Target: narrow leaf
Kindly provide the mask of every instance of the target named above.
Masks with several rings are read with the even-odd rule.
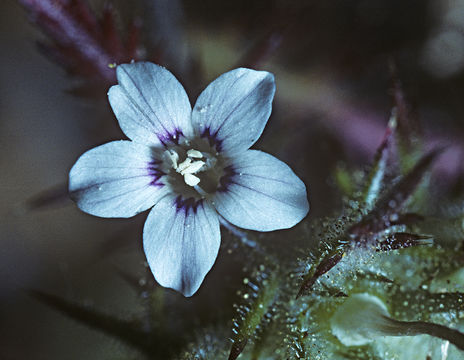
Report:
[[[49,294],[36,290],[27,291],[32,297],[71,318],[94,329],[102,332],[119,339],[127,344],[136,348],[141,351],[150,354],[153,346],[149,334],[141,330],[136,324],[101,313],[91,308],[74,303],[57,296]]]
[[[67,184],[60,184],[51,188],[44,190],[27,200],[25,204],[29,210],[37,210],[48,207],[60,205],[64,203],[69,199],[68,194],[68,189]]]
[[[391,84],[391,94],[397,117],[397,121],[398,139],[401,153],[418,151],[418,144],[417,144],[420,133],[420,123],[417,114],[415,114],[405,96],[400,79],[399,78],[397,68],[395,62],[390,62]]]
[[[283,39],[283,33],[279,30],[272,30],[267,33],[252,46],[240,60],[237,66],[251,68],[257,68],[264,62],[278,49]]]
[[[116,27],[114,15],[114,9],[111,3],[105,3],[102,16],[100,23],[102,33],[100,34],[105,40],[104,46],[107,51],[115,56],[119,58],[123,56],[124,49],[123,48],[123,44]]]
[[[338,188],[342,193],[344,195],[348,197],[352,198],[355,191],[356,187],[355,181],[350,171],[346,167],[342,166],[336,166],[334,173],[334,179],[336,184]]]
[[[343,257],[344,252],[342,249],[338,249],[335,254],[331,254],[327,256],[315,267],[313,272],[308,273],[303,280],[303,282],[296,297],[297,298],[304,294],[307,291],[311,289],[311,288],[319,277],[326,273],[336,265],[338,264]]]
[[[276,301],[278,289],[278,283],[276,275],[266,275],[266,279],[258,282],[260,283],[260,287],[254,284],[251,284],[252,294],[251,298],[256,299],[249,304],[240,306],[238,309],[241,320],[235,322],[233,330],[234,334],[232,338],[233,344],[231,348],[228,360],[235,360],[241,354],[251,337],[256,333],[257,329],[263,322],[273,303]],[[251,285],[249,281],[247,285]]]
[[[400,212],[419,185],[425,174],[442,150],[436,149],[423,156],[410,172],[399,181],[378,201],[372,211],[365,216],[360,222],[352,226],[348,231],[352,238],[358,238],[359,242],[366,241],[366,237],[379,232],[389,227],[392,221],[396,221]]]
[[[384,186],[384,180],[388,170],[388,166],[391,162],[394,144],[394,137],[396,126],[396,116],[393,114],[390,120],[383,140],[380,146],[377,150],[372,167],[367,177],[366,184],[363,191],[363,198],[366,208],[370,210],[379,197],[380,193]]]
[[[409,173],[405,176],[396,184],[376,203],[374,208],[359,222],[350,227],[347,231],[346,238],[359,245],[366,244],[373,241],[377,233],[391,226],[393,222],[399,221],[400,217],[400,212],[421,181],[424,175],[438,155],[440,154],[441,150],[434,150],[424,156]],[[341,246],[327,256],[304,277],[303,282],[297,295],[297,298],[312,287],[318,278],[327,272],[340,262],[345,252],[346,244],[340,243]],[[391,241],[390,247],[404,247],[408,244],[412,244],[412,237],[409,237],[409,243],[408,242],[405,235],[398,235],[397,241]],[[388,248],[387,242],[380,247]],[[404,220],[412,218],[410,216]],[[420,240],[416,238],[416,242]]]
[[[386,239],[380,242],[377,247],[378,251],[388,251],[406,248],[408,247],[422,245],[429,245],[433,243],[431,237],[422,235],[401,232],[391,234],[387,235]]]
[[[115,69],[110,65],[136,60],[136,46],[133,42],[138,40],[133,27],[130,32],[130,37],[127,44],[124,43],[123,38],[117,30],[114,18],[114,12],[110,6],[106,6],[103,13],[103,18],[99,22],[85,0],[18,0],[28,14],[30,21],[39,27],[49,38],[49,43],[40,45],[43,52],[54,61],[63,67],[69,74],[80,77],[94,85],[98,85],[105,89],[116,82]]]

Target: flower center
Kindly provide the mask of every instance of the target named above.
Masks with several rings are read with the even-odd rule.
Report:
[[[176,172],[183,176],[184,182],[191,187],[196,187],[200,182],[200,178],[194,175],[207,170],[214,166],[216,159],[210,155],[194,149],[187,150],[185,160],[179,163],[179,155],[177,151],[173,149],[169,149],[164,152],[164,158]]]

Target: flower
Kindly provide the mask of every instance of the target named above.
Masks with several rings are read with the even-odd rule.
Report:
[[[167,69],[148,62],[139,62],[117,66],[118,85],[112,86],[108,93],[109,101],[121,128],[131,141],[113,141],[89,150],[80,157],[69,173],[69,192],[80,209],[92,215],[103,217],[131,217],[152,207],[144,226],[143,235],[144,250],[153,275],[160,285],[174,289],[189,297],[196,292],[215,261],[220,245],[219,216],[237,227],[260,231],[269,231],[292,227],[305,217],[309,209],[305,186],[287,165],[267,153],[249,149],[260,136],[270,115],[275,88],[274,77],[268,72],[239,68],[221,75],[202,92],[192,110],[188,97],[182,86]]]
[[[377,338],[389,334],[387,331],[392,326],[389,322],[389,313],[384,303],[376,296],[365,293],[351,295],[336,311],[330,320],[331,330],[334,335],[338,338],[341,343],[347,346],[360,346],[368,344]]]
[[[332,334],[336,336],[341,343],[346,346],[363,346],[374,342],[375,351],[380,354],[390,354],[396,359],[425,359],[431,354],[436,354],[435,359],[443,350],[443,345],[449,342],[456,346],[459,350],[464,350],[464,334],[457,330],[449,328],[443,325],[424,321],[400,321],[391,317],[385,304],[379,297],[366,293],[356,293],[347,298],[337,309],[329,321]],[[436,339],[432,340],[423,335],[428,335],[447,341],[444,343]],[[409,337],[404,340],[400,337]],[[463,355],[459,354],[459,359]]]

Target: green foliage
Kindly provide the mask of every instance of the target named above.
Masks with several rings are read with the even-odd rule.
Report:
[[[234,321],[234,326],[233,330],[234,334],[232,339],[233,343],[231,351],[229,356],[229,360],[235,360],[242,351],[252,336],[254,336],[260,327],[266,326],[266,320],[273,318],[272,309],[272,305],[277,301],[279,281],[278,283],[276,273],[268,273],[263,265],[256,274],[252,280],[245,278],[244,283],[250,290],[244,293],[243,298],[248,301],[244,304],[237,306],[237,311],[240,318]]]
[[[370,168],[363,172],[338,167],[335,177],[345,198],[344,204],[334,217],[301,224],[290,233],[296,239],[304,239],[297,247],[285,238],[286,253],[267,247],[262,239],[246,233],[235,233],[241,240],[235,252],[244,252],[247,263],[243,283],[236,296],[235,317],[230,323],[217,324],[207,329],[191,326],[186,328],[187,336],[182,336],[169,326],[163,303],[163,290],[150,288],[143,290],[150,295],[144,297],[149,321],[158,325],[146,329],[140,326],[146,319],[130,322],[122,321],[43,293],[32,293],[38,299],[79,321],[115,337],[137,349],[148,358],[191,360],[234,359],[252,360],[329,359],[358,359],[369,360],[429,358],[463,359],[461,333],[449,329],[464,330],[464,209],[453,207],[453,211],[437,213],[435,204],[440,203],[445,207],[448,199],[431,199],[433,185],[429,178],[429,169],[440,154],[440,149],[424,154],[417,133],[409,129],[416,127],[407,117],[408,112],[401,93],[396,89],[396,103],[383,140]],[[332,321],[334,313],[354,294],[370,294],[384,304],[395,327],[379,337],[373,329],[370,339],[360,345],[350,344],[335,334]],[[400,336],[389,336],[395,330]],[[353,325],[352,333],[360,330]]]

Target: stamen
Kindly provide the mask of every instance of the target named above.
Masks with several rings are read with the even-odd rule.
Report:
[[[199,184],[200,180],[201,179],[196,176],[192,174],[188,173],[184,175],[184,180],[187,185],[194,187]]]
[[[183,162],[178,163],[179,159],[179,155],[174,149],[170,149],[165,151],[163,155],[165,161],[171,165],[174,170],[178,173],[182,175],[186,184],[193,187],[197,187],[201,179],[193,174],[207,170],[214,166],[216,159],[212,157],[208,154],[204,154],[198,150],[192,149],[187,150],[186,153],[187,156]],[[199,160],[197,159],[205,159],[203,160]]]
[[[203,158],[203,154],[199,151],[194,149],[189,149],[187,152],[187,158],[181,163],[180,163],[176,169],[177,172],[184,176],[184,180],[187,185],[194,187],[201,181],[199,177],[192,175],[199,172],[204,166],[205,162],[200,160],[192,161],[192,159],[196,159]]]
[[[187,151],[187,155],[192,158],[202,158],[203,156],[203,155],[200,151],[192,149],[191,149]]]
[[[183,175],[186,174],[194,174],[198,172],[203,166],[206,163],[202,161],[195,161],[179,172]]]
[[[186,160],[179,164],[176,170],[180,173],[187,168],[191,164],[192,160],[191,158],[186,158]]]
[[[177,164],[179,157],[179,156],[176,151],[171,149],[172,150],[166,150],[163,155],[164,159],[171,163],[171,166],[175,169],[177,169],[178,165]]]

